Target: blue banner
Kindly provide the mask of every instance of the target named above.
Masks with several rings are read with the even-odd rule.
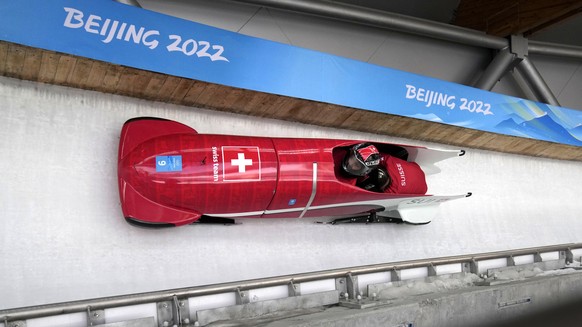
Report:
[[[248,36],[161,14],[107,0],[94,1],[54,0],[0,0],[0,39],[11,42],[90,58],[141,69],[235,87],[363,109],[486,131],[573,145],[582,146],[582,112],[489,92],[461,85],[341,57]]]

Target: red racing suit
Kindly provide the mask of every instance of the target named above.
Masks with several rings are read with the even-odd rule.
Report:
[[[424,172],[422,170],[418,164],[414,162],[409,162],[383,153],[380,162],[380,166],[386,170],[391,179],[389,186],[384,191],[385,193],[408,194],[426,194],[427,190],[427,186]]]

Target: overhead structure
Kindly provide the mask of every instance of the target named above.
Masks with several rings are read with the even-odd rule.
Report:
[[[515,54],[510,51],[509,47],[506,47],[498,52],[479,80],[473,85],[478,88],[490,91],[495,85],[505,74],[511,67],[515,60]]]
[[[142,8],[142,7],[137,0],[115,0],[118,2],[126,4],[137,7]]]
[[[472,29],[402,15],[383,11],[335,2],[302,0],[294,1],[287,0],[283,1],[273,0],[231,0],[233,1],[314,15],[402,32],[468,45],[489,48],[495,50],[502,50],[495,58],[480,80],[475,86],[487,90],[491,90],[497,81],[501,79],[505,73],[517,65],[521,60],[527,56],[527,40],[524,47],[518,54],[514,50],[516,42],[505,37],[513,34],[491,35]],[[536,100],[555,105],[559,105],[555,96],[540,76],[532,73],[527,73],[523,76],[538,97]],[[532,72],[533,63],[528,60],[527,72]],[[516,38],[522,45],[524,39],[520,37]],[[530,22],[528,26],[532,26],[534,22]],[[577,6],[566,6],[570,8]],[[573,1],[577,3],[582,1]]]
[[[508,41],[504,38],[490,35],[474,30],[419,18],[373,9],[336,2],[325,1],[295,0],[233,0],[231,1],[296,12],[355,23],[417,35],[474,46],[494,49],[498,50],[508,46]]]
[[[550,89],[539,72],[528,57],[528,40],[520,36],[513,35],[509,37],[510,42],[510,46],[499,51],[495,57],[474,86],[481,89],[492,90],[495,85],[506,73],[515,68],[520,72],[528,87],[533,93],[538,101],[557,106],[560,106],[559,102]]]
[[[560,0],[556,2],[505,0],[492,1],[478,0],[463,0],[459,5],[452,25],[359,6],[336,2],[326,1],[298,0],[231,0],[231,1],[312,15],[412,34],[473,46],[488,48],[499,51],[479,80],[473,86],[490,91],[503,76],[526,59],[529,53],[570,57],[582,60],[582,50],[578,47],[540,42],[531,42],[531,49],[528,49],[528,40],[524,37],[581,12],[582,8],[582,0]],[[554,105],[559,105],[557,99],[544,81],[530,59],[520,70],[526,82],[539,101]],[[140,6],[137,0],[114,0],[129,5]]]
[[[548,27],[582,12],[582,0],[557,0],[553,1],[537,0],[524,1],[514,0],[461,0],[457,8],[453,22],[455,25],[485,32],[489,35],[501,37],[508,37],[511,35],[521,34],[527,37]]]
[[[552,43],[528,40],[528,52],[532,54],[551,56],[563,57],[575,59],[582,60],[582,47]]]
[[[546,103],[553,105],[558,106],[560,105],[557,99],[553,94],[539,72],[528,57],[525,57],[521,62],[518,67],[519,72],[521,73],[524,78],[526,82],[539,100]]]

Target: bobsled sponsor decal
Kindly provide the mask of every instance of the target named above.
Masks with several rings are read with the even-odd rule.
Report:
[[[470,196],[472,194],[470,193],[462,195],[442,196],[428,196],[413,198],[402,201],[399,205],[409,206],[426,205],[439,204],[451,200]]]
[[[173,155],[171,156],[156,156],[156,172],[171,172],[182,171],[182,155]]]
[[[403,204],[410,205],[421,205],[437,203],[445,202],[449,200],[448,198],[441,198],[428,197],[424,198],[420,198],[408,200],[408,201]]]
[[[406,186],[406,176],[403,168],[401,164],[400,163],[396,163],[397,168],[399,176],[400,176],[400,182],[401,186]]]
[[[213,180],[214,182],[218,182],[219,178],[219,161],[218,148],[215,146],[213,146],[212,149],[212,155],[213,175]]]
[[[261,181],[261,165],[259,148],[255,146],[222,146],[223,181]]]

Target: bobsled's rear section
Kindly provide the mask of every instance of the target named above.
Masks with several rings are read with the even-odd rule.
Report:
[[[465,150],[444,150],[415,146],[377,143],[371,142],[379,151],[384,158],[391,157],[397,158],[393,160],[380,161],[389,172],[392,187],[387,188],[388,194],[372,194],[364,201],[339,203],[336,209],[339,213],[348,205],[374,205],[377,209],[349,217],[332,220],[332,224],[343,223],[406,223],[416,225],[422,225],[431,222],[436,216],[441,203],[470,196],[471,192],[457,195],[434,195],[426,194],[426,184],[425,175],[439,173],[440,169],[435,165],[440,161],[465,155]],[[340,148],[336,152],[340,160],[345,150]],[[338,173],[338,179],[345,179],[345,174]],[[393,165],[397,168],[389,169],[388,165]],[[395,187],[394,183],[401,184],[402,187]]]
[[[415,225],[420,225],[429,223],[437,216],[439,204],[452,200],[459,199],[471,196],[471,192],[466,194],[456,195],[449,195],[445,196],[439,195],[430,195],[422,197],[412,197],[401,199],[397,204],[378,214],[380,216],[393,218],[403,222]]]
[[[438,208],[440,204],[451,200],[468,197],[472,194],[470,193],[455,195],[431,195],[424,197],[411,197],[400,201],[390,214],[394,217],[411,224],[425,224],[430,222],[438,213]],[[442,170],[435,164],[441,161],[452,158],[463,156],[466,152],[463,150],[444,150],[419,147],[405,147],[409,154],[408,160],[417,163],[425,174],[429,175],[438,173]],[[388,214],[388,209],[387,211],[382,214]]]
[[[465,154],[465,150],[440,150],[422,147],[417,147],[403,146],[409,154],[407,160],[413,162],[417,163],[422,169],[426,175],[429,175],[437,173],[441,171],[435,164],[446,159],[462,156]]]

